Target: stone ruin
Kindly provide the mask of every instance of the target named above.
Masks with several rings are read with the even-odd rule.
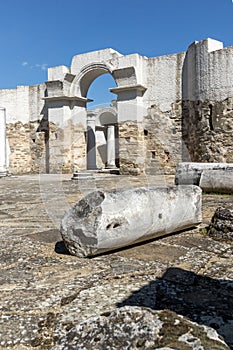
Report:
[[[60,66],[48,69],[48,79],[45,83],[33,86],[19,86],[15,89],[0,89],[0,106],[6,109],[6,118],[1,108],[0,171],[4,175],[7,169],[11,174],[34,173],[71,173],[81,171],[119,167],[120,174],[174,174],[177,162],[210,162],[229,163],[233,161],[232,131],[233,127],[233,88],[232,84],[233,58],[233,47],[223,48],[223,43],[210,38],[192,43],[185,52],[150,58],[136,54],[123,55],[112,49],[106,49],[73,56],[70,67]],[[106,109],[87,112],[89,87],[95,79],[104,74],[110,74],[117,85],[109,90],[117,96],[114,104]]]
[[[34,86],[19,86],[15,89],[0,90],[0,176],[6,176],[8,172],[16,174],[94,171],[101,169],[114,170],[119,169],[120,174],[138,175],[143,174],[174,174],[177,164],[176,184],[185,186],[166,186],[142,188],[131,190],[94,192],[82,199],[66,213],[62,221],[61,232],[66,245],[70,252],[80,257],[91,256],[134,243],[196,226],[201,222],[201,190],[197,185],[204,189],[232,192],[232,167],[233,149],[232,140],[233,118],[233,88],[231,80],[233,65],[233,47],[224,48],[221,42],[211,39],[207,39],[189,46],[187,52],[159,57],[149,58],[135,54],[124,56],[112,49],[107,49],[74,56],[70,67],[61,66],[48,69],[48,82]],[[156,344],[162,349],[174,349],[179,347],[229,349],[225,343],[212,328],[197,325],[193,321],[205,324],[207,318],[219,321],[227,315],[231,329],[231,299],[226,297],[225,282],[213,281],[188,272],[168,271],[157,283],[156,292],[157,302],[162,311],[126,306],[107,314],[103,314],[68,330],[66,335],[60,339],[54,349],[59,350],[78,344],[84,349],[89,347],[90,337],[96,348],[109,341],[111,348],[119,343],[148,348]],[[117,85],[110,89],[117,97],[112,106],[87,112],[88,90],[93,81],[102,74],[111,74]],[[219,240],[232,240],[232,209],[221,208],[216,211],[209,228],[209,235]],[[219,300],[224,300],[224,311],[220,302],[215,308],[204,301],[211,285],[211,302],[216,294]],[[61,297],[61,307],[76,299],[79,293]],[[220,323],[219,334],[224,334],[223,327],[229,344],[232,338]],[[190,320],[165,309],[169,308],[185,316],[188,309]],[[35,345],[44,340],[43,336],[33,339]],[[42,327],[49,323],[50,313],[47,322],[41,321],[37,324]],[[128,320],[133,337],[128,339]],[[222,247],[225,255],[228,248]],[[229,293],[233,290],[229,282]],[[63,292],[59,286],[58,294]]]
[[[83,198],[67,211],[62,220],[61,227],[61,234],[67,248],[70,253],[79,257],[87,257],[113,250],[129,245],[166,235],[178,231],[194,227],[201,223],[202,219],[202,215],[201,211],[202,207],[201,189],[197,186],[166,186],[142,187],[134,189],[103,191],[99,191],[93,192]]]

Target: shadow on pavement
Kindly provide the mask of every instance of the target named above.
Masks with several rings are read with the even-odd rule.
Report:
[[[168,309],[186,317],[199,324],[209,326],[215,329],[224,339],[228,346],[233,347],[233,280],[219,280],[208,277],[195,274],[195,273],[178,268],[168,268],[162,277],[155,280],[135,292],[128,298],[122,302],[118,303],[117,307],[122,307],[127,305],[134,306],[142,306],[157,310]]]

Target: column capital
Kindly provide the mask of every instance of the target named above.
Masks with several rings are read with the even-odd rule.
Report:
[[[134,84],[136,85],[121,86],[113,88],[108,89],[111,91],[109,92],[111,92],[118,95],[119,94],[125,92],[134,91],[141,92],[143,94],[147,89],[147,88],[140,84]]]

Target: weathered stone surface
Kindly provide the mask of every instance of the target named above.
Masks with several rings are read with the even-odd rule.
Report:
[[[182,154],[181,148],[182,144],[181,140],[182,136],[182,105],[181,101],[177,101],[171,105],[171,109],[165,113],[162,112],[158,105],[154,104],[148,110],[148,115],[145,117],[143,122],[144,126],[144,143],[146,148],[145,163],[146,161],[145,168],[146,174],[160,174],[158,173],[175,174],[176,164],[182,161],[181,153]]]
[[[86,101],[84,98],[91,83],[104,73],[111,73],[117,87],[110,89],[116,96],[117,113],[112,117],[107,112],[104,123],[97,122],[92,128],[95,140],[90,148],[96,153],[96,167],[106,167],[106,127],[115,125],[116,145],[115,161],[120,168],[121,174],[139,175],[144,173],[154,175],[162,169],[165,174],[174,174],[175,164],[183,160],[199,162],[233,162],[232,132],[233,128],[233,88],[231,79],[233,72],[232,57],[233,47],[224,48],[221,42],[208,38],[201,41],[196,41],[190,45],[186,52],[150,58],[136,54],[124,55],[112,49],[104,49],[73,56],[70,67],[60,66],[49,68],[48,73],[49,80],[44,84],[32,86],[19,86],[15,89],[0,89],[0,105],[6,108],[9,144],[11,152],[10,163],[10,171],[15,174],[38,171],[41,155],[45,154],[46,164],[39,169],[43,172],[59,172],[61,168],[66,171],[81,170],[86,168],[87,147],[85,134],[87,121]]]
[[[41,178],[35,175],[2,178],[0,182],[0,233],[1,239],[0,262],[0,350],[50,350],[60,337],[76,325],[90,318],[113,310],[119,305],[131,305],[129,301],[133,299],[132,305],[154,308],[156,303],[156,286],[169,268],[174,267],[192,272],[196,275],[209,277],[211,281],[221,280],[221,297],[213,283],[208,283],[205,297],[200,297],[199,302],[206,306],[209,299],[208,310],[213,304],[213,295],[222,311],[220,328],[215,327],[216,319],[214,312],[207,320],[224,339],[228,346],[232,347],[232,327],[229,321],[229,312],[233,316],[232,299],[232,290],[233,272],[232,265],[233,243],[214,240],[198,228],[181,232],[177,235],[169,235],[141,244],[90,259],[83,259],[66,253],[61,236],[52,219],[56,214],[59,225],[64,213],[64,203],[72,205],[83,197],[82,187],[79,182],[70,181],[71,174],[62,176],[43,175],[48,179],[44,185],[48,200],[41,197]],[[161,184],[161,177],[157,177],[95,176],[94,184],[98,190],[107,189],[145,186],[147,184]],[[203,225],[208,226],[217,207],[230,205],[233,201],[232,195],[203,194]],[[163,179],[163,183],[174,184],[174,178],[169,176]],[[198,324],[208,325],[203,316]],[[192,298],[187,287],[187,298]],[[166,306],[169,310],[169,299]],[[188,280],[184,272],[184,280]],[[198,289],[196,295],[198,299]],[[182,299],[178,302],[182,304]]]
[[[216,331],[206,326],[201,326],[186,319],[169,310],[155,311],[144,308],[127,306],[116,310],[109,314],[89,319],[73,328],[59,341],[57,346],[53,347],[52,350],[79,349],[86,350],[93,349],[100,350],[104,349],[109,350],[124,350],[142,349],[149,350],[153,349],[168,350],[186,349],[195,350],[229,350],[229,348],[218,335]]]
[[[140,123],[133,121],[125,121],[127,122],[122,122],[118,124],[119,130],[119,139],[120,161],[120,170],[121,174],[132,175],[138,175],[142,174],[144,169],[145,155],[146,150],[145,147],[144,142],[143,127],[142,123]]]
[[[162,277],[157,280],[155,288],[156,290],[156,299],[155,308],[160,310],[169,308],[168,309],[187,317],[191,320],[200,324],[204,324],[215,329],[223,337],[228,340],[228,344],[233,348],[233,332],[232,334],[233,320],[232,311],[233,305],[232,290],[233,286],[232,281],[227,281],[219,279],[214,279],[196,274],[192,272],[177,268],[169,268]]]
[[[200,184],[199,184],[203,191],[208,192],[230,193],[233,193],[233,169],[228,169],[224,170],[220,169],[222,170],[204,170],[201,175],[200,182]]]
[[[226,182],[227,189],[229,186],[229,177],[231,177],[231,172],[233,172],[233,163],[200,163],[184,162],[178,164],[176,169],[175,182],[176,185],[188,185],[192,184],[196,185],[201,186],[201,179],[203,172],[208,172],[203,177],[202,182],[207,190],[209,185],[209,187],[214,186],[214,183],[212,186],[211,183],[212,179],[216,176],[216,177],[220,177],[224,175],[226,179],[225,182],[221,179],[219,180],[223,182],[219,184],[219,186],[223,189]],[[211,175],[210,183],[208,185],[208,174],[212,174]],[[216,189],[218,185],[216,181],[215,182]]]
[[[61,233],[66,246],[71,253],[80,257],[92,256],[107,251],[112,250],[138,242],[165,235],[166,234],[195,226],[201,222],[201,189],[196,186],[164,186],[158,187],[143,187],[134,189],[114,191],[98,191],[91,193],[82,199],[77,203],[67,212],[62,220],[61,227]]]
[[[213,238],[218,240],[233,241],[233,207],[232,205],[228,207],[218,207],[214,214],[209,227],[208,232],[209,236]]]
[[[182,131],[184,147],[183,152],[185,156],[184,160],[195,162],[216,162],[214,163],[224,162],[231,163],[233,158],[232,132],[233,128],[233,101],[232,94],[228,96],[216,98],[213,95],[211,99],[208,93],[204,98],[195,101],[192,99],[183,102],[182,115],[183,116]],[[213,78],[210,95],[214,91],[213,87],[217,80]],[[207,88],[211,88],[209,84]]]

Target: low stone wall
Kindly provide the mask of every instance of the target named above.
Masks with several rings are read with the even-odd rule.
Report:
[[[14,174],[41,173],[56,173],[60,172],[65,173],[73,173],[74,167],[84,169],[86,164],[85,163],[86,144],[84,131],[83,128],[78,125],[73,125],[70,121],[63,129],[59,128],[56,124],[39,121],[36,121],[24,124],[20,122],[7,124],[7,137],[9,145],[9,173]]]

